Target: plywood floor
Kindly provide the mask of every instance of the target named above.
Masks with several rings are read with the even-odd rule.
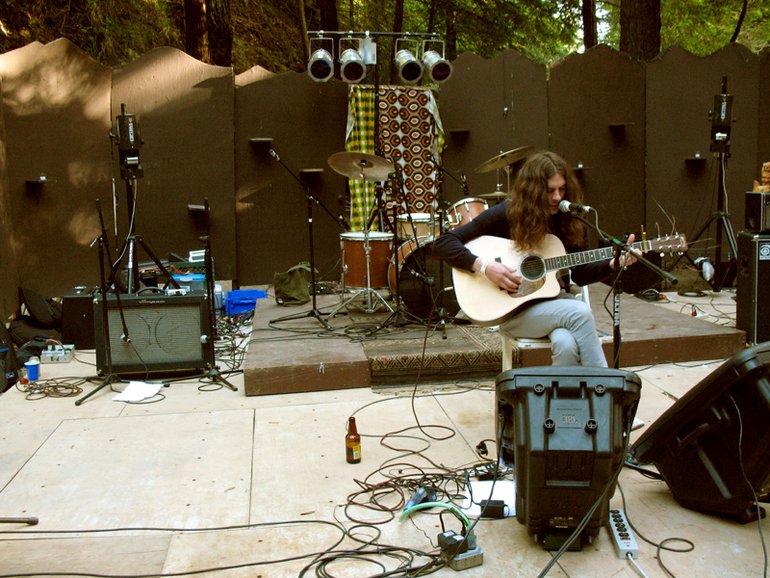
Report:
[[[333,576],[376,576],[404,564],[420,565],[428,560],[418,552],[434,552],[442,523],[459,530],[453,516],[438,517],[435,511],[419,512],[400,522],[400,492],[379,494],[380,509],[351,505],[351,499],[367,484],[389,483],[415,472],[452,472],[482,461],[474,448],[494,438],[494,382],[490,379],[463,380],[414,386],[360,387],[246,397],[242,374],[230,377],[238,392],[189,379],[161,389],[162,396],[140,405],[114,401],[115,393],[106,387],[77,407],[74,402],[95,387],[85,383],[79,395],[31,400],[15,388],[0,396],[0,516],[37,516],[39,524],[33,527],[5,523],[0,529],[0,575],[177,575],[286,577],[317,574],[319,557],[345,552],[323,569]],[[686,553],[658,552],[640,539],[638,566],[649,576],[664,576],[658,556],[675,576],[762,576],[764,563],[758,523],[744,525],[684,509],[673,500],[665,484],[624,469],[620,476],[628,517],[639,531],[654,542],[676,537],[692,541],[695,550]],[[514,518],[481,521],[474,527],[484,564],[461,572],[467,576],[538,576],[552,556],[529,538],[525,527]],[[715,371],[721,360],[637,366],[632,368],[642,379],[642,396],[637,416],[649,424],[701,379]],[[575,577],[640,576],[630,562],[617,557],[604,528],[581,552],[567,552],[546,575]],[[74,363],[42,366],[42,378],[82,377],[94,374],[93,353],[78,352]],[[346,420],[355,414],[363,437],[363,461],[355,466],[345,463],[343,442]],[[729,296],[708,296],[702,306],[716,321],[729,323]],[[392,548],[390,556],[372,552],[374,542]],[[443,567],[435,576],[455,576],[456,571]],[[669,303],[670,315],[679,315],[677,303]],[[610,505],[620,506],[620,493],[615,493]],[[254,336],[249,348],[265,345]],[[768,520],[758,522],[767,536]]]

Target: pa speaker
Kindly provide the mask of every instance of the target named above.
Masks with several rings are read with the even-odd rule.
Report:
[[[214,366],[214,355],[207,295],[193,293],[185,296],[147,295],[108,295],[106,303],[99,294],[94,301],[93,310],[97,368],[100,374],[143,373],[199,369],[203,370]]]
[[[632,446],[631,452],[638,462],[654,464],[669,487],[675,499],[684,507],[730,518],[745,524],[765,514],[756,501],[766,501],[770,492],[770,341],[741,351],[696,385],[659,418]]]
[[[738,236],[737,246],[738,252],[736,294],[736,328],[746,331],[748,343],[755,344],[770,340],[770,324],[767,319],[770,314],[770,235],[763,235],[746,231],[741,231]]]
[[[626,371],[604,368],[552,366],[513,369],[499,374],[496,380],[498,453],[503,462],[515,467],[516,491],[516,516],[532,536],[548,550],[559,549],[580,524],[594,504],[598,504],[577,540],[568,547],[574,549],[591,540],[608,520],[609,501],[614,491],[617,475],[623,463],[629,434],[640,396],[641,382],[638,376]]]

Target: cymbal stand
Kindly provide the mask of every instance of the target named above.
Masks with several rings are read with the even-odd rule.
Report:
[[[270,148],[269,153],[304,189],[306,198],[308,231],[311,284],[311,289],[312,309],[308,312],[287,316],[272,320],[268,323],[278,323],[286,321],[307,318],[314,318],[326,329],[332,332],[332,328],[323,317],[317,306],[316,287],[316,283],[313,228],[313,204],[321,206],[329,216],[333,218],[342,228],[345,228],[344,222],[341,216],[336,216],[312,194],[310,187],[285,164],[274,149]]]
[[[380,293],[371,287],[371,249],[369,239],[369,232],[368,227],[365,227],[363,232],[364,240],[364,252],[366,269],[365,274],[366,284],[365,288],[355,289],[347,299],[343,299],[338,306],[333,309],[328,316],[332,317],[340,310],[350,305],[355,306],[365,313],[372,313],[376,311],[381,303],[388,311],[393,312],[393,308],[390,305]],[[359,177],[362,182],[366,182],[365,166],[362,162],[359,166]],[[369,209],[368,202],[364,202],[364,223],[369,224]],[[354,301],[363,295],[365,297],[363,306],[356,305]]]

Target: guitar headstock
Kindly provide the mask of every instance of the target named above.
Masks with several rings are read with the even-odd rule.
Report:
[[[685,236],[682,234],[676,234],[657,238],[648,242],[649,244],[649,250],[661,253],[684,253],[687,249],[687,244]]]

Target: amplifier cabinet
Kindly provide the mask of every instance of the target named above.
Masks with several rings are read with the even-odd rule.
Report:
[[[100,374],[143,373],[211,368],[214,364],[214,356],[208,300],[205,294],[194,293],[181,296],[128,294],[117,296],[109,293],[105,304],[100,294],[95,297],[93,307],[97,370]]]
[[[62,344],[73,344],[76,349],[95,349],[94,333],[93,301],[99,287],[77,286],[62,297]]]
[[[770,232],[770,193],[766,192],[753,192],[745,192],[745,227],[747,231],[758,232]]]
[[[738,236],[737,292],[736,328],[746,331],[748,343],[755,344],[770,340],[770,234],[759,234],[748,231],[741,231]]]

